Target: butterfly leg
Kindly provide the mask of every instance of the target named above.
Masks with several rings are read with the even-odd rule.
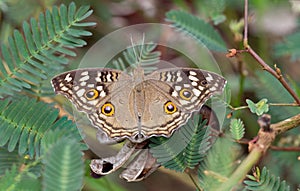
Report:
[[[134,144],[128,141],[129,142],[126,142],[122,148],[118,153],[116,156],[108,157],[109,158],[96,159],[92,160],[90,164],[90,167],[93,172],[99,175],[106,175],[118,169],[128,160],[135,150],[137,144]]]

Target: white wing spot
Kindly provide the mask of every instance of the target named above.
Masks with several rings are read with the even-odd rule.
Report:
[[[196,77],[191,75],[188,77],[191,81],[196,81],[196,82],[200,80]]]
[[[198,83],[194,81],[190,84],[192,84],[192,86],[197,86],[198,84]]]
[[[94,88],[95,85],[93,84],[88,84],[87,87],[92,88]]]
[[[84,96],[83,95],[85,91],[84,89],[81,89],[76,92],[76,93],[78,97]]]
[[[173,97],[177,97],[178,95],[177,91],[173,91],[172,94]]]
[[[189,71],[189,74],[195,76],[197,75],[196,72],[192,71]]]
[[[96,77],[95,80],[98,82],[102,82],[101,78],[100,77]]]
[[[72,79],[71,75],[72,74],[68,73],[65,78],[64,80],[68,82],[70,82]]]
[[[206,77],[206,79],[209,83],[210,82],[214,79],[213,78],[208,72],[207,76],[208,75],[208,77]]]
[[[198,86],[198,89],[202,91],[204,90],[204,87],[202,86]]]
[[[105,97],[106,95],[107,94],[103,91],[101,91],[99,96],[101,97]]]
[[[190,86],[190,84],[184,84],[185,89],[186,88],[189,88]]]
[[[68,89],[68,88],[64,86],[60,89],[63,91],[67,91]]]
[[[192,90],[194,94],[195,95],[198,97],[201,93],[201,91],[197,89],[193,88],[195,89]]]
[[[103,87],[102,86],[98,86],[95,88],[99,91],[102,91],[103,89]]]
[[[88,75],[88,71],[84,71],[86,72],[82,72],[81,75],[83,76]]]
[[[171,81],[172,77],[173,76],[169,73],[167,73],[167,77],[166,81]]]
[[[175,90],[178,91],[180,91],[182,87],[180,86],[175,86]]]
[[[111,78],[110,80],[111,77],[111,74],[109,72],[106,77],[107,81],[107,82],[111,82]]]
[[[79,86],[76,86],[73,88],[76,92],[79,88]]]
[[[183,78],[181,77],[181,73],[179,72],[177,72],[177,78],[178,76],[177,81],[177,82],[181,82]]]
[[[88,102],[87,101],[84,97],[80,97],[81,101],[84,103]]]
[[[86,86],[87,82],[84,81],[80,83],[80,86]]]
[[[210,91],[215,91],[216,89],[216,87],[214,86],[210,88]]]
[[[87,81],[89,78],[89,76],[87,75],[79,79],[79,81]]]

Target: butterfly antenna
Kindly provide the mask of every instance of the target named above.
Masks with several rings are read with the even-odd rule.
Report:
[[[139,60],[140,63],[142,59],[143,50],[145,42],[145,33],[143,33],[142,41],[141,46]]]
[[[137,53],[135,49],[135,43],[134,45],[132,34],[130,34],[130,38],[132,47],[134,54],[134,55],[136,59],[136,63],[135,64],[139,63],[138,62],[138,58]]]

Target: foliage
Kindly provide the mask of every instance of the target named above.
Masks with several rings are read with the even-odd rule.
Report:
[[[249,99],[246,99],[246,103],[247,103],[249,108],[252,113],[254,113],[259,116],[269,111],[269,107],[267,103],[268,100],[267,99],[263,99],[256,103],[255,103]]]
[[[208,49],[218,51],[226,51],[226,46],[224,42],[218,33],[213,29],[211,25],[210,25],[199,18],[188,13],[182,11],[178,11],[172,10],[166,14],[167,20],[168,21],[172,23],[174,27],[175,27],[184,33],[189,35],[196,39],[200,44],[204,44]]]
[[[240,157],[240,147],[233,142],[227,138],[219,138],[208,153],[205,159],[200,165],[198,170],[198,174],[200,182],[200,185],[204,191],[212,191],[217,189],[227,178],[233,171],[236,167],[237,163],[234,162]],[[227,152],[230,147],[231,152]]]
[[[122,51],[122,56],[118,56],[117,58],[113,59],[109,65],[112,64],[114,69],[115,68],[116,68],[120,70],[125,70],[128,66],[132,67],[136,67],[139,63],[144,68],[146,73],[147,73],[156,69],[158,68],[154,65],[159,62],[161,53],[160,51],[155,51],[155,48],[157,48],[157,44],[151,43],[152,42],[144,44],[138,45],[133,44],[132,47],[130,47]]]
[[[268,98],[268,102],[279,103],[292,103],[293,101],[292,97],[287,92],[278,81],[278,80],[266,72],[258,71],[255,76],[255,78],[248,81],[252,84],[256,85],[251,87],[254,88],[258,89],[255,91],[257,97],[260,99]],[[276,121],[282,120],[288,117],[296,114],[299,113],[300,109],[296,107],[282,107],[279,109],[271,109],[269,110],[269,114],[271,114]]]
[[[299,40],[300,38],[300,32],[295,32],[297,33],[294,33],[285,37],[282,42],[280,42],[274,45],[274,50],[275,56],[290,56],[291,61],[295,62],[296,61],[300,58],[300,47],[298,46],[300,42]]]
[[[2,57],[0,60],[0,98],[9,95],[14,95],[15,92],[19,92],[23,89],[29,89],[33,86],[39,86],[43,80],[48,80],[53,71],[57,71],[61,70],[60,65],[64,65],[68,63],[66,56],[76,56],[76,53],[72,49],[86,45],[84,40],[79,39],[79,37],[86,36],[91,36],[90,32],[84,30],[83,27],[95,25],[92,22],[80,22],[92,14],[92,12],[88,6],[80,7],[76,12],[76,7],[74,3],[71,3],[68,8],[64,5],[61,5],[59,9],[54,6],[51,13],[50,10],[46,10],[46,14],[40,13],[38,22],[35,18],[30,19],[30,24],[26,22],[23,23],[23,29],[22,33],[15,29],[13,37],[8,37],[8,46],[3,44],[1,47]]]
[[[53,144],[48,149],[43,160],[43,164],[45,165],[43,182],[44,190],[78,190],[82,187],[84,168],[84,164],[82,160],[82,154],[80,150],[80,145],[76,140],[64,137],[57,141]]]
[[[211,145],[210,138],[209,128],[206,124],[206,120],[202,120],[201,116],[195,115],[192,120],[189,120],[187,124],[180,128],[180,130],[174,133],[171,138],[157,137],[151,138],[150,151],[157,160],[157,162],[166,168],[172,169],[177,171],[182,172],[187,168],[193,169],[197,165],[202,161]]]
[[[239,139],[243,138],[244,134],[245,134],[245,130],[243,122],[241,119],[231,119],[230,124],[230,130],[232,138],[236,140],[241,140]]]
[[[19,154],[20,155],[28,154],[31,158],[35,156],[37,159],[40,155],[41,141],[47,132],[47,131],[56,129],[60,129],[61,135],[73,137],[80,141],[81,138],[76,128],[75,124],[71,122],[65,118],[58,119],[58,110],[51,107],[47,104],[43,102],[38,102],[34,99],[30,99],[26,97],[23,98],[10,100],[10,99],[1,100],[0,105],[0,118],[1,122],[0,131],[1,129],[0,138],[0,146],[6,146],[9,152],[13,151],[17,146]],[[33,120],[33,116],[40,116],[35,118]]]
[[[272,123],[280,121],[299,113],[299,107],[275,106],[276,103],[290,104],[295,101],[278,80],[258,66],[257,61],[244,54],[250,53],[245,50],[239,51],[235,58],[225,58],[226,47],[241,49],[243,42],[243,0],[213,0],[171,1],[154,4],[142,1],[84,1],[74,0],[79,8],[69,0],[43,0],[39,1],[3,0],[0,4],[0,41],[1,45],[0,68],[0,190],[126,190],[127,184],[117,185],[114,175],[95,179],[90,176],[88,162],[94,156],[88,152],[83,153],[87,148],[73,121],[69,120],[65,114],[73,115],[63,103],[66,100],[59,96],[55,97],[49,79],[59,73],[75,68],[86,51],[83,46],[92,44],[109,32],[129,24],[167,21],[174,29],[192,37],[198,43],[220,53],[213,53],[231,89],[232,97],[228,96],[225,105],[234,105],[227,108],[228,119],[218,115],[221,132],[215,132],[196,114],[185,126],[180,128],[170,139],[159,137],[151,139],[151,152],[162,166],[179,172],[188,172],[191,177],[195,177],[193,173],[198,173],[193,186],[197,185],[204,190],[216,190],[221,188],[224,183],[229,182],[238,169],[249,155],[246,148],[242,149],[233,141],[243,139],[251,141],[256,136],[257,116],[267,112],[272,116]],[[252,49],[271,67],[276,64],[283,76],[300,97],[299,74],[299,12],[295,1],[249,1],[249,25],[248,42]],[[243,178],[249,178],[235,185],[236,190],[295,190],[299,182],[299,174],[297,170],[299,166],[298,152],[269,151],[261,159],[260,165],[266,164],[269,170],[265,168]],[[167,60],[178,66],[190,67],[183,60],[181,55],[155,43],[132,43],[133,48],[128,48],[111,59],[109,66],[122,70],[140,63],[146,68],[147,72],[157,69],[156,64],[161,60]],[[173,174],[168,171],[166,182],[160,171],[149,177],[152,184],[143,183],[131,184],[128,189],[134,191],[151,186],[144,190],[167,190],[167,185],[174,185],[187,184],[185,178],[172,180]],[[299,147],[299,128],[277,136],[274,145],[287,150]],[[288,10],[289,16],[277,14],[275,7]],[[295,20],[292,27],[285,23],[291,16]],[[159,37],[162,42],[170,40],[169,35]],[[277,23],[279,15],[284,19],[284,26]],[[95,20],[98,27],[91,29],[94,35],[85,28],[95,25]],[[233,108],[249,108],[252,113],[247,110],[237,110]],[[213,139],[216,134],[220,136],[215,143]],[[93,16],[88,4],[94,9]],[[267,16],[274,11],[273,17]],[[279,31],[290,28],[283,33]],[[284,177],[284,182],[278,177]],[[73,62],[68,64],[71,57]],[[63,2],[68,5],[59,4]],[[268,20],[267,24],[262,22]]]
[[[264,167],[261,173],[259,168],[256,168],[256,171],[254,175],[247,175],[247,178],[251,179],[249,180],[245,180],[244,183],[246,185],[245,190],[249,190],[253,191],[255,190],[274,191],[288,191],[291,189],[290,188],[286,183],[286,181],[281,181],[280,178],[273,175],[269,172],[266,167]]]

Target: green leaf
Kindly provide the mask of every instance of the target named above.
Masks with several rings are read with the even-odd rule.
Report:
[[[76,190],[80,190],[82,186],[83,181],[84,169],[84,164],[82,158],[83,154],[80,150],[80,144],[73,139],[67,138],[62,138],[55,143],[50,146],[52,147],[48,149],[43,161],[44,165],[45,165],[43,174],[44,176],[42,184],[45,191],[54,191],[58,190],[63,191]]]
[[[276,177],[269,172],[265,166],[262,170],[261,175],[259,169],[256,169],[256,174],[253,176],[252,176],[251,180],[245,180],[244,182],[245,186],[245,190],[256,191],[256,190],[273,191],[288,191],[291,189],[290,188],[286,183],[285,181],[281,181],[280,178],[281,177]]]
[[[226,47],[225,43],[221,37],[214,29],[212,26],[201,19],[188,13],[182,11],[172,10],[173,11],[169,11],[166,15],[167,19],[167,21],[171,22],[174,27],[196,39],[199,43],[204,44],[208,49],[217,51],[224,52],[226,51]]]
[[[91,33],[85,30],[84,27],[77,24],[84,24],[83,20],[92,13],[86,6],[79,8],[76,12],[76,7],[74,3],[71,3],[68,10],[65,5],[61,5],[60,9],[54,6],[52,9],[47,9],[45,14],[41,13],[38,21],[33,18],[30,21],[30,25],[26,22],[23,23],[23,32],[16,30],[15,29],[13,37],[8,37],[8,45],[1,45],[0,72],[0,98],[7,96],[12,96],[15,92],[19,92],[27,88],[32,94],[36,94],[35,89],[30,87],[39,86],[44,80],[49,81],[53,74],[58,72],[53,71],[53,65],[63,65],[69,62],[67,56],[76,56],[75,52],[72,48],[86,46],[86,42],[79,37],[92,35]],[[87,23],[85,25],[93,25],[96,23]]]
[[[3,146],[7,145],[8,151],[12,151],[18,148],[19,155],[29,154],[31,158],[35,156],[38,157],[40,154],[40,148],[41,140],[49,130],[59,129],[64,134],[60,136],[67,136],[72,137],[78,141],[79,143],[82,139],[74,123],[65,117],[59,118],[58,114],[59,114],[58,110],[45,103],[31,98],[23,97],[24,98],[10,100],[8,99],[0,100],[0,146]]]
[[[267,104],[268,100],[267,99],[263,99],[256,103],[255,103],[248,99],[246,99],[246,103],[247,103],[249,108],[252,113],[257,113],[255,114],[259,116],[263,114],[263,113],[267,113],[269,110],[269,105]]]
[[[223,137],[219,137],[216,141],[212,148],[209,151],[204,161],[200,163],[198,171],[198,176],[200,180],[200,186],[206,191],[214,191],[218,189],[222,183],[228,179],[238,164],[237,160],[240,160],[241,149],[238,144],[235,143],[230,139]]]
[[[299,45],[300,41],[300,33],[298,30],[297,32],[287,36],[283,39],[283,42],[278,42],[280,43],[275,44],[274,48],[274,52],[275,56],[279,57],[284,56],[290,56],[291,61],[295,62],[296,61],[300,59],[300,49]]]
[[[147,73],[156,69],[158,68],[154,65],[157,64],[160,60],[161,52],[157,51],[154,50],[157,46],[157,44],[150,42],[142,45],[137,45],[132,47],[128,47],[127,49],[122,52],[122,56],[115,58],[109,63],[110,67],[116,68],[121,70],[125,70],[128,66],[135,67],[139,64],[144,67],[145,73]]]
[[[206,155],[207,152],[211,146],[211,140],[209,127],[206,126],[206,120],[202,121],[201,115],[195,115],[192,120],[189,120],[187,124],[182,127],[171,136],[173,137],[169,138],[159,137],[151,138],[150,151],[155,158],[156,158],[158,163],[167,168],[182,172],[187,168],[191,168],[192,169],[202,161]]]
[[[244,134],[245,134],[245,130],[243,122],[241,119],[231,119],[230,126],[230,130],[232,138],[236,140],[241,140],[239,139],[243,138]]]

